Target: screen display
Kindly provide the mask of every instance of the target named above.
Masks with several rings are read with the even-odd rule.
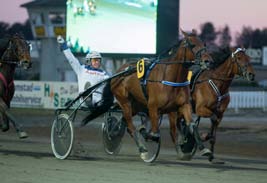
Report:
[[[156,54],[156,42],[157,10],[158,0],[67,0],[67,32],[66,39],[71,43],[73,51],[79,53],[83,53],[94,50],[102,53],[113,54]]]

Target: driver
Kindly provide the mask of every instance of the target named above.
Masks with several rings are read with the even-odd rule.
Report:
[[[57,42],[59,43],[60,47],[69,63],[77,76],[78,83],[79,93],[81,93],[91,86],[103,80],[108,78],[109,76],[105,71],[101,69],[101,64],[102,58],[101,54],[95,51],[92,51],[87,54],[85,58],[85,64],[80,63],[78,59],[73,55],[67,44],[62,36],[57,36]],[[107,84],[104,86],[102,86],[96,89],[88,99],[83,106],[90,109],[90,113],[81,123],[82,126],[86,125],[90,121],[108,110],[113,103],[113,96],[108,96],[111,92],[105,92],[106,96],[103,96],[103,91],[104,87],[111,87]]]

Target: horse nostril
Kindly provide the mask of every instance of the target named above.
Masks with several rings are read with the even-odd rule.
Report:
[[[23,67],[27,69],[30,68],[31,68],[32,64],[30,61],[25,60],[21,62]]]
[[[209,68],[211,61],[210,60],[205,60],[204,62]]]
[[[254,81],[255,77],[255,75],[253,74],[251,74],[251,80]]]
[[[250,81],[254,81],[255,77],[255,74],[251,73],[250,74],[249,72],[248,77]]]

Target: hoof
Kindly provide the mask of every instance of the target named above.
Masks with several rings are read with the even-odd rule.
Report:
[[[9,130],[9,124],[7,123],[3,123],[1,126],[2,132],[5,132]]]
[[[186,153],[182,152],[182,150],[180,146],[181,145],[177,145],[175,148],[177,153],[177,159],[179,160],[186,161],[190,161],[192,158],[193,157],[191,153]]]
[[[145,161],[146,160],[148,159],[148,152],[143,152],[141,153],[140,154],[140,158]]]
[[[150,140],[158,142],[160,138],[160,133],[156,132],[158,133],[152,132],[151,131],[148,135],[148,139],[152,139]]]
[[[205,148],[201,150],[200,153],[201,156],[211,156],[212,154],[210,150],[206,148]]]
[[[139,132],[143,137],[145,139],[149,138],[148,137],[145,126],[143,125],[141,125],[138,129]]]
[[[181,155],[178,155],[178,160],[187,161],[188,161],[192,160],[192,156],[191,153],[185,153]]]
[[[210,161],[212,164],[222,164],[226,163],[222,160],[215,158]]]
[[[209,138],[209,134],[207,133],[203,133],[200,135],[201,141],[207,141]]]
[[[18,135],[20,139],[23,139],[28,137],[28,134],[26,132],[22,131],[17,133],[19,134]]]

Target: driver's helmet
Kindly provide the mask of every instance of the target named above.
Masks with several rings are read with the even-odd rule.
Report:
[[[101,62],[102,58],[102,57],[100,53],[96,51],[91,51],[93,52],[88,53],[85,58],[87,64],[90,64],[91,63],[91,59],[94,58],[99,58]]]

